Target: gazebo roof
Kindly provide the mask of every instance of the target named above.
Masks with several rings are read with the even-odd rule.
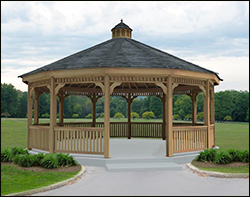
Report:
[[[111,67],[124,67],[147,68],[156,68],[177,69],[193,71],[205,73],[213,73],[221,80],[217,74],[213,71],[206,69],[194,64],[167,53],[160,50],[147,45],[133,39],[125,38],[114,38],[94,46],[71,55],[52,63],[32,71],[19,76],[20,77],[26,76],[32,74],[38,73],[44,71],[58,70],[75,69],[88,68]]]
[[[132,31],[132,30],[129,26],[124,23],[123,22],[122,18],[121,20],[122,21],[113,28],[112,27],[111,31],[114,31],[112,30],[122,28],[129,29]]]

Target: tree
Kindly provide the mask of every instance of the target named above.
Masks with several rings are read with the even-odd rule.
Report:
[[[139,114],[135,112],[133,112],[132,111],[131,116],[132,119],[139,118]]]
[[[140,114],[142,106],[142,100],[144,99],[136,99],[138,98],[134,99],[131,105],[131,109],[132,111],[138,113],[136,114]]]
[[[147,111],[142,114],[142,118],[147,119],[151,119],[155,118],[155,116],[153,112],[151,111]]]
[[[204,112],[199,112],[197,115],[197,119],[200,120],[204,120]]]
[[[249,106],[246,114],[246,121],[249,121]]]
[[[184,119],[187,114],[191,114],[192,112],[192,102],[190,97],[186,95],[182,95],[182,96],[178,98],[174,104],[174,112],[180,116],[182,120],[183,119]]]
[[[174,114],[173,117],[174,120],[181,120],[181,118],[178,114]]]
[[[117,119],[118,117],[118,119],[123,118],[124,118],[124,115],[121,113],[119,112],[115,114],[114,117],[115,118]]]
[[[1,83],[1,117],[3,113],[4,114],[8,114],[12,117],[15,117],[17,115],[18,109],[18,92],[14,87],[12,84],[7,84],[3,83],[2,85]]]
[[[153,112],[156,117],[157,118],[158,118],[162,115],[163,111],[163,108],[162,101],[160,100],[161,99],[155,96],[152,96],[150,97],[149,110]]]

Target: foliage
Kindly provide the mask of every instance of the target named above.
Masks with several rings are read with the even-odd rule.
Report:
[[[99,117],[102,118],[104,118],[104,113],[101,113]]]
[[[124,115],[123,114],[118,112],[118,114],[117,112],[114,116],[114,118],[119,119],[124,117]]]
[[[173,120],[180,120],[181,119],[180,115],[176,114],[173,115]]]
[[[77,165],[77,163],[75,159],[71,156],[68,154],[58,153],[57,152],[56,157],[58,161],[58,165],[61,166],[73,166]]]
[[[54,168],[58,168],[59,166],[58,161],[56,156],[52,154],[46,154],[45,156],[41,161],[41,166],[45,168],[51,169]]]
[[[11,150],[13,156],[20,155],[18,154],[28,155],[29,153],[27,149],[25,149],[18,147],[13,147]]]
[[[220,121],[224,121],[225,116],[231,116],[232,121],[249,121],[249,92],[247,91],[226,90],[226,91],[215,92],[214,98],[215,102],[215,120]],[[25,118],[27,113],[27,92],[22,92],[15,89],[13,85],[3,83],[1,86],[1,117],[21,117]],[[78,118],[84,118],[92,113],[92,105],[91,100],[87,97],[83,96],[69,95],[64,102],[64,117],[69,118],[73,117],[73,114],[78,114]],[[139,97],[133,100],[131,107],[131,111],[136,112],[141,117],[144,112],[152,111],[157,119],[162,117],[162,102],[157,96],[147,96],[145,97]],[[185,95],[173,95],[173,114],[179,115],[180,119],[191,119],[192,109],[192,102],[189,96]],[[112,117],[119,112],[127,116],[127,102],[121,96],[112,96],[110,99],[110,116]],[[43,93],[39,99],[39,117],[49,118],[50,110],[50,97],[49,93]],[[197,97],[197,120],[204,120],[203,111],[204,102],[203,93],[199,93]],[[104,98],[102,97],[96,102],[96,111],[98,115],[104,112]],[[59,102],[57,98],[57,106]],[[230,121],[227,118],[226,121]]]
[[[132,120],[133,119],[138,118],[140,118],[139,114],[135,112],[132,112],[131,115]]]
[[[183,118],[186,120],[192,120],[192,114],[188,114]]]
[[[42,160],[45,156],[45,154],[43,153],[39,153],[35,155],[33,156],[35,156],[35,160],[34,165],[37,166],[41,166],[41,162]]]
[[[197,119],[199,120],[203,120],[204,118],[204,112],[199,112],[197,115]]]
[[[155,118],[155,116],[153,112],[151,111],[147,111],[142,114],[142,118],[147,119],[151,119]]]
[[[228,152],[232,157],[232,161],[235,162],[241,162],[241,151],[234,149],[233,150],[232,148],[228,150]]]
[[[19,154],[15,156],[13,160],[14,163],[19,165],[23,167],[30,167],[34,166],[35,162],[36,164],[36,159],[37,159],[35,155]]]
[[[43,115],[42,113],[41,118],[50,118],[50,114],[46,113],[44,114]]]
[[[72,118],[79,118],[79,114],[74,114],[73,113]]]
[[[224,117],[224,120],[227,121],[232,121],[232,117],[229,115],[228,115]]]
[[[249,162],[249,151],[247,150],[243,151],[242,150],[240,157],[240,161],[245,163],[248,162]]]
[[[87,114],[89,115],[85,116],[85,118],[90,119],[92,118],[92,114]]]
[[[216,152],[217,152],[216,149],[211,148],[211,149],[204,150],[204,151],[199,153],[199,154],[196,158],[197,161],[208,162],[213,162],[215,160]]]
[[[215,156],[214,162],[217,164],[227,164],[231,162],[232,162],[232,157],[228,152],[223,150],[219,150]]]
[[[12,162],[13,157],[12,152],[10,149],[1,149],[1,162]]]

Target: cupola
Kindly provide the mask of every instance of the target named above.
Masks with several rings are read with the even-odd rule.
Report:
[[[115,27],[111,29],[112,33],[112,38],[120,38],[118,37],[125,38],[132,38],[132,30],[129,26],[124,23],[123,24],[123,19],[121,19],[121,22],[115,26]]]

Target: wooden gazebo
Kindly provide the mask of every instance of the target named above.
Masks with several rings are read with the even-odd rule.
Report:
[[[112,29],[112,39],[64,58],[55,62],[20,76],[23,82],[28,84],[28,133],[27,146],[29,149],[34,148],[44,150],[51,152],[63,152],[89,154],[103,154],[105,158],[110,158],[110,137],[140,137],[163,138],[166,142],[166,155],[170,157],[175,153],[189,151],[200,150],[214,146],[215,127],[214,126],[214,86],[219,85],[220,77],[214,72],[206,69],[144,44],[132,39],[132,29],[122,21]],[[130,111],[132,100],[138,96],[148,96],[154,95],[160,98],[163,104],[163,122],[154,123],[131,122]],[[70,95],[81,95],[90,97],[92,101],[92,122],[66,123],[63,122],[63,107],[64,99]],[[173,124],[172,117],[172,94],[186,94],[190,96],[192,100],[192,123]],[[121,96],[127,100],[128,106],[128,122],[110,122],[110,96]],[[39,124],[38,110],[39,108],[39,96],[43,93],[50,93],[50,124]],[[196,97],[199,92],[202,92],[204,96],[204,124],[197,124],[197,108]],[[104,95],[104,123],[96,122],[96,112],[95,108],[97,100]],[[57,108],[57,96],[59,99],[59,124],[56,120]],[[34,122],[32,125],[32,100],[34,94]]]

